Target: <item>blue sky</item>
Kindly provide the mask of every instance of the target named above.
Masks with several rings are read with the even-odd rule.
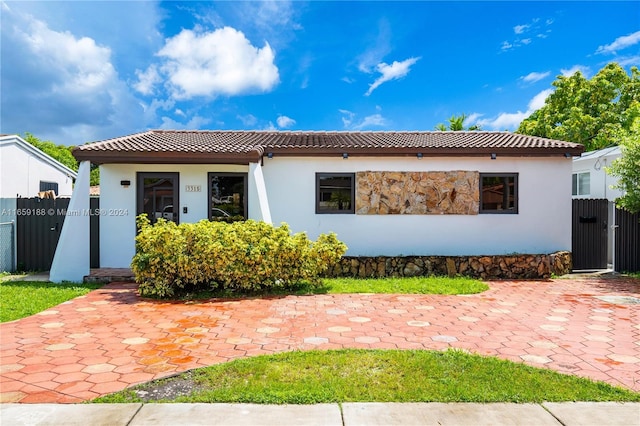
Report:
[[[515,130],[520,121],[542,105],[556,76],[580,71],[589,78],[609,62],[616,61],[627,69],[640,63],[640,5],[636,2],[526,2],[522,1],[474,2],[368,2],[282,1],[272,2],[38,1],[8,2],[1,2],[1,133],[29,133],[61,144],[74,145],[154,129],[409,130],[431,130],[452,115],[468,114],[467,124],[480,124],[485,130]]]

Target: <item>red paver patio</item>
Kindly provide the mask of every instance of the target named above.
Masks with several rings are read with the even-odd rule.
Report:
[[[479,295],[457,296],[421,295],[372,295],[368,294],[293,296],[258,299],[187,302],[165,302],[140,299],[133,283],[114,283],[30,317],[0,325],[0,402],[42,403],[46,402],[69,403],[84,401],[140,383],[190,369],[250,356],[295,350],[346,348],[445,349],[451,347],[599,380],[640,391],[640,304],[612,303],[610,296],[640,298],[640,282],[632,279],[589,278],[541,281],[489,282],[491,289]]]

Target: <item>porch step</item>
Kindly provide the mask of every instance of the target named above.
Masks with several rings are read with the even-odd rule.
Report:
[[[84,282],[89,283],[100,283],[123,282],[131,282],[135,281],[135,276],[130,268],[97,268],[90,270],[90,275],[84,277]]]

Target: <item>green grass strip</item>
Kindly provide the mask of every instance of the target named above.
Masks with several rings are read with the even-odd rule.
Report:
[[[102,286],[101,284],[78,284],[74,283],[56,284],[48,282],[22,281],[0,281],[0,322],[10,321],[26,317],[32,315],[69,300],[87,293]]]
[[[469,354],[459,350],[437,351],[415,350],[332,350],[328,351],[292,352],[243,359],[195,370],[167,379],[148,383],[97,399],[92,402],[207,402],[277,404],[302,404],[356,402],[512,402],[519,403],[553,401],[640,401],[640,394],[600,382],[490,357]],[[171,388],[180,386],[182,395],[158,400],[147,398],[154,390]],[[139,395],[147,395],[144,400]]]

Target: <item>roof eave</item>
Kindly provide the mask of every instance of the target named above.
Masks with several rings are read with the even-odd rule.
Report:
[[[79,161],[90,161],[95,164],[207,164],[227,164],[246,165],[260,161],[262,153],[256,150],[245,153],[209,153],[187,152],[133,152],[93,151],[76,149],[73,152],[74,157]]]

